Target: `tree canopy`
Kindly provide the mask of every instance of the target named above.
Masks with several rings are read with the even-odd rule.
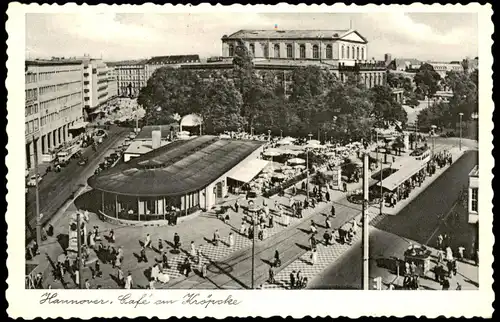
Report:
[[[431,64],[423,63],[420,68],[418,72],[415,74],[414,79],[416,85],[419,91],[420,91],[429,97],[433,96],[439,88],[438,84],[441,78],[439,74],[435,71]]]

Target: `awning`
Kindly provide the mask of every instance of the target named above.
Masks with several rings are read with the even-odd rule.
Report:
[[[420,161],[415,160],[415,161],[407,164],[391,175],[383,180],[381,183],[383,187],[391,191],[393,191],[404,182],[414,175],[419,171],[426,166],[426,162]]]
[[[237,181],[246,183],[250,181],[269,164],[269,161],[257,159],[255,159],[247,162],[242,165],[238,168],[236,170],[233,174],[229,175],[229,177]]]
[[[89,122],[79,121],[81,122],[76,122],[76,123],[70,126],[69,130],[74,130],[84,128],[89,124]]]
[[[102,109],[98,109],[94,111],[88,114],[94,115],[93,114],[105,113]]]

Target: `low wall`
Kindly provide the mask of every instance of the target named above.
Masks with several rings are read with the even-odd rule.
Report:
[[[97,214],[100,220],[116,225],[120,226],[141,227],[151,227],[164,226],[168,225],[168,220],[141,221],[127,220],[109,216],[100,210],[99,210]],[[191,214],[183,217],[178,217],[177,223],[180,223],[198,216],[201,212],[201,209]]]

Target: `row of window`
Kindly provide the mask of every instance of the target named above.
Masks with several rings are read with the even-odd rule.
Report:
[[[25,123],[25,134],[30,134],[34,132],[38,131],[39,127],[39,120],[38,118],[36,119]]]
[[[134,81],[131,82],[127,81],[122,81],[118,83],[118,87],[128,87],[128,86],[130,83],[132,87],[138,87],[136,86],[143,87],[147,84],[145,82],[141,81],[142,82]]]
[[[82,97],[81,93],[79,92],[63,96],[46,101],[40,103],[40,108],[43,110],[48,109],[54,107],[58,107],[67,103],[71,101],[77,100],[80,101]]]
[[[130,69],[119,69],[117,70],[118,74],[130,75],[133,74],[139,74],[143,72],[143,69],[141,68],[134,68]]]
[[[39,88],[39,91],[40,95],[44,95],[44,94],[62,91],[79,91],[81,88],[81,81],[75,81],[73,82],[55,85],[45,86]]]
[[[30,115],[38,113],[38,105],[37,103],[32,105],[26,106],[25,107],[25,117],[29,116]]]
[[[144,75],[137,76],[135,75],[133,76],[118,76],[118,80],[137,80],[142,79],[140,80],[144,79]]]
[[[77,103],[73,105],[62,109],[59,113],[55,112],[49,114],[41,117],[40,120],[40,126],[42,127],[46,125],[59,119],[71,116],[73,113],[77,113],[77,115],[80,111],[81,107],[80,103]]]
[[[41,81],[53,79],[58,76],[60,76],[57,74],[66,73],[67,73],[66,77],[68,77],[74,74],[76,77],[76,75],[80,76],[81,71],[78,67],[74,69],[61,70],[45,72],[40,72],[38,78]]]
[[[27,73],[29,74],[25,74],[25,84],[33,83],[37,82],[37,74],[33,73]]]
[[[472,188],[471,191],[471,211],[476,212],[478,212],[478,188]]]
[[[342,45],[341,50],[341,59],[351,59],[364,60],[365,53],[364,51],[364,47],[352,46],[348,46]],[[312,45],[312,59],[320,59],[320,47],[317,45]],[[294,52],[292,44],[286,44],[286,58],[295,58]],[[281,58],[281,44],[274,44],[273,48],[274,54],[274,58]],[[325,49],[326,59],[333,59],[333,49],[332,45],[328,44]],[[306,47],[304,43],[299,46],[299,58],[303,59],[307,58],[306,51]],[[229,55],[230,57],[234,56],[235,51],[235,47],[233,45],[229,45]],[[264,53],[264,57],[270,57],[269,53],[269,49],[267,45],[263,46]],[[250,44],[249,47],[250,52],[255,56],[255,44]]]
[[[37,98],[37,92],[36,87],[35,89],[31,89],[25,90],[26,99],[27,101],[32,100],[36,100]]]

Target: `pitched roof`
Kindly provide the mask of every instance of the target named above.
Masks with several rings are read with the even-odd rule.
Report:
[[[340,39],[354,32],[358,34],[362,38],[366,41],[366,39],[360,35],[357,31],[353,30],[240,30],[230,35],[224,37],[231,39],[301,39]]]
[[[89,178],[88,183],[93,189],[122,195],[150,197],[155,196],[179,196],[202,189],[236,166],[264,143],[259,141],[220,139],[216,136],[202,136],[186,141],[177,141],[152,151],[129,161],[111,168]]]
[[[184,63],[199,62],[200,58],[198,54],[194,54],[192,55],[179,55],[159,56],[153,57],[147,61],[147,64],[177,64]]]
[[[172,126],[174,131],[179,128],[179,124],[177,123],[171,123],[173,124],[161,125],[150,125],[144,126],[141,130],[137,135],[134,140],[151,140],[153,131],[160,131],[161,133],[161,137],[164,138],[168,138],[170,134],[170,130]]]

